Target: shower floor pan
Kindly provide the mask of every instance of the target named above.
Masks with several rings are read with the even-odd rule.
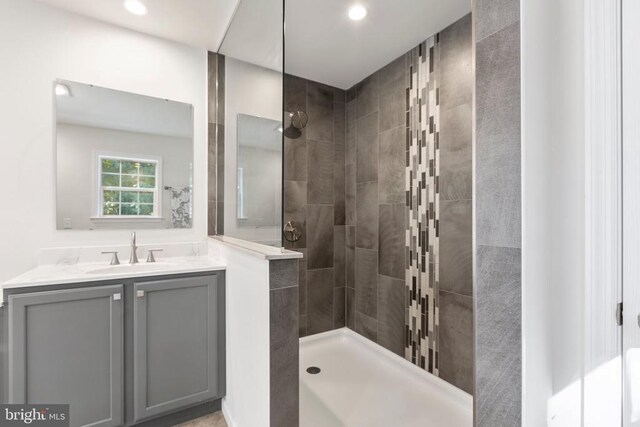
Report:
[[[300,427],[331,427],[335,426],[356,427],[418,427],[472,427],[473,400],[470,395],[419,368],[402,358],[346,328],[300,338]]]

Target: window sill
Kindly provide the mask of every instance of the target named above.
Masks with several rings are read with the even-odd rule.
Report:
[[[133,222],[141,223],[145,222],[152,223],[164,221],[164,217],[143,217],[131,216],[129,217],[115,217],[111,218],[107,217],[92,217],[90,218],[92,222],[103,223],[110,223]]]

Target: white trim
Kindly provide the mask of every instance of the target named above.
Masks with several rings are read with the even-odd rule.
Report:
[[[615,321],[616,306],[622,299],[621,266],[621,230],[622,222],[621,171],[620,28],[620,0],[584,0],[585,68],[585,269],[585,278],[583,324],[584,344],[582,373],[583,381],[582,399],[583,425],[593,423],[603,411],[609,410],[605,402],[616,398],[622,405],[622,391],[620,387],[604,390],[601,384],[592,383],[588,374],[606,362],[617,359],[621,355],[622,331]],[[612,425],[619,424],[620,410],[607,414]]]
[[[92,222],[115,223],[126,222],[160,222],[164,220],[164,217],[158,216],[120,216],[110,217],[106,216],[98,217],[93,216],[90,218]]]

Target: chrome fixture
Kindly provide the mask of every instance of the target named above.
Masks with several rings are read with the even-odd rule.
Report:
[[[152,263],[156,262],[156,260],[154,256],[154,252],[161,252],[164,250],[162,249],[149,249],[146,261],[148,263]]]
[[[103,251],[102,254],[112,254],[111,260],[110,261],[110,265],[119,265],[120,263],[118,256],[118,251]]]
[[[290,139],[297,139],[302,135],[302,131],[306,126],[308,122],[308,116],[305,112],[301,111],[296,111],[294,112],[288,112],[288,116],[290,123],[283,131],[285,136]]]
[[[129,263],[131,264],[135,264],[139,263],[139,261],[137,255],[136,237],[136,233],[132,231],[131,238],[131,253]]]
[[[302,231],[297,229],[294,225],[292,221],[288,221],[284,227],[283,230],[283,234],[286,240],[292,243],[296,242],[300,239],[302,235]]]

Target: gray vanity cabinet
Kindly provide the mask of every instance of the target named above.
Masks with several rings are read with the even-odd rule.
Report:
[[[223,364],[221,358],[224,335],[220,313],[224,313],[224,283],[218,283],[219,275],[166,279],[156,281],[134,282],[134,313],[133,317],[134,349],[134,404],[135,422],[216,397],[222,397],[224,383],[223,372],[219,369]]]
[[[16,294],[9,297],[8,327],[9,351],[9,403],[56,404],[70,404],[70,426],[117,426],[123,424],[123,285],[115,285],[75,289]]]

